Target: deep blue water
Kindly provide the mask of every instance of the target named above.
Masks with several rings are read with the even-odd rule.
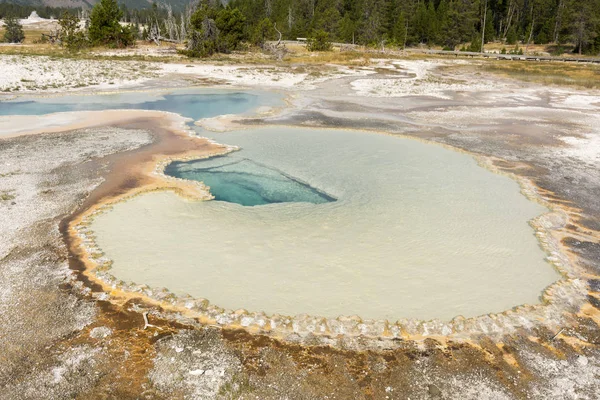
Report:
[[[223,92],[203,92],[175,91],[168,94],[160,95],[153,93],[126,93],[109,95],[87,96],[63,96],[52,99],[43,99],[43,101],[29,100],[0,102],[0,115],[40,115],[58,112],[79,111],[94,111],[112,109],[130,109],[155,110],[173,112],[195,120],[227,114],[242,114],[262,106],[274,106],[281,103],[281,96],[269,93]]]
[[[164,171],[167,175],[190,180],[200,181],[210,187],[210,191],[216,200],[239,204],[245,206],[255,206],[275,203],[294,202],[302,202],[318,204],[336,201],[334,198],[276,169],[260,164],[248,159],[236,159],[225,156],[218,159],[171,163]]]

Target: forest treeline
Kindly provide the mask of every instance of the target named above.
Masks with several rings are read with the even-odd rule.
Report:
[[[27,18],[34,10],[42,18],[57,18],[61,16],[64,11],[73,11],[79,9],[62,7],[39,6],[19,4],[14,3],[0,2],[0,20],[10,16],[18,18]]]
[[[276,23],[285,38],[309,37],[316,29],[328,32],[331,38],[340,42],[373,45],[384,43],[412,46],[423,44],[453,49],[461,43],[472,43],[472,50],[479,51],[483,34],[485,42],[501,40],[514,45],[517,41],[540,44],[555,43],[571,43],[576,45],[576,51],[591,53],[600,53],[600,0],[288,0],[232,0],[229,5],[240,9],[245,17],[248,27],[255,27],[266,18]]]
[[[468,50],[480,52],[482,43],[501,41],[509,45],[518,43],[531,44],[573,44],[577,53],[600,54],[600,0],[229,0],[226,5],[220,0],[199,0],[191,3],[183,11],[173,8],[164,2],[157,2],[147,9],[131,9],[120,3],[122,20],[146,27],[153,21],[163,25],[169,19],[190,22],[190,16],[196,11],[203,8],[203,14],[215,17],[223,10],[223,15],[233,16],[237,25],[243,24],[243,33],[235,32],[243,40],[250,41],[258,36],[265,39],[275,39],[280,31],[283,39],[309,38],[326,31],[329,40],[363,45],[436,46],[453,50],[464,43],[469,44]],[[0,17],[9,13],[24,18],[32,11],[35,7],[0,3]],[[41,17],[60,16],[63,10],[57,8],[41,7],[35,8]]]
[[[75,15],[83,15],[84,8],[78,7],[62,7],[40,6],[28,5],[12,3],[0,2],[0,20],[10,16],[22,19],[26,18],[30,15],[32,11],[36,11],[41,18],[53,19],[58,19],[63,15],[65,11]],[[159,7],[157,3],[151,4],[141,0],[146,5],[143,7],[129,7],[123,3],[119,3],[119,8],[122,14],[122,21],[141,24],[146,23],[151,19],[157,18],[162,19],[166,18],[168,14],[168,10],[163,6]],[[87,8],[88,14],[90,10]]]

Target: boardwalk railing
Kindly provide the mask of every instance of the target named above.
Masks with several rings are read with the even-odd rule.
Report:
[[[358,51],[375,54],[385,54],[401,56],[409,53],[426,54],[448,56],[467,58],[486,58],[490,59],[494,58],[500,60],[529,61],[569,62],[586,63],[591,63],[600,64],[600,58],[567,56],[568,57],[522,54],[481,53],[477,52],[455,51],[410,48],[403,50],[396,50],[393,48],[385,48],[379,49],[363,46],[344,43],[337,43],[333,42],[333,47],[339,48],[344,51]],[[285,40],[280,43],[287,44],[306,45],[306,40]]]

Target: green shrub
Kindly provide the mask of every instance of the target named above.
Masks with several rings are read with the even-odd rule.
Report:
[[[331,51],[332,47],[332,43],[331,43],[329,38],[329,34],[323,30],[318,30],[308,39],[307,46],[308,51]]]
[[[516,44],[518,39],[517,38],[517,34],[515,29],[513,28],[515,27],[511,27],[507,32],[506,41],[507,44],[512,45]]]
[[[75,52],[80,50],[83,48],[88,46],[89,42],[85,34],[85,32],[79,29],[79,19],[74,15],[66,11],[65,11],[59,20],[61,44],[70,51]]]
[[[481,52],[482,48],[481,45],[481,41],[482,39],[480,34],[475,34],[472,39],[471,43],[467,50],[471,52]]]
[[[20,43],[24,41],[25,36],[21,25],[16,17],[12,16],[7,16],[4,21],[5,24],[4,41],[10,43]]]

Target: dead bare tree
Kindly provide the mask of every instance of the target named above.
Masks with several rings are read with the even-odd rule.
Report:
[[[278,35],[278,39],[276,43],[265,43],[262,49],[272,54],[280,61],[284,58],[288,51],[285,45],[281,46],[282,38],[282,33],[277,27],[277,23],[274,23],[274,29]]]
[[[181,40],[183,41],[188,38],[188,33],[192,31],[191,24],[191,18],[193,14],[196,10],[199,2],[190,2],[186,7],[184,12],[181,16]]]
[[[508,10],[505,23],[503,24],[504,28],[504,30],[502,33],[502,37],[506,38],[507,35],[510,28],[512,24],[513,16],[514,18],[516,11],[517,13],[517,6],[516,2],[513,0],[509,2]]]
[[[278,34],[278,40],[276,46],[277,47],[281,44],[282,36],[282,32],[278,30],[276,21],[274,24],[274,29]]]
[[[171,4],[166,4],[161,6],[162,8],[166,9],[167,13],[167,17],[164,22],[166,31],[167,39],[174,40],[178,42],[181,42],[179,27],[176,19],[173,14]]]
[[[185,15],[183,14],[181,14],[180,33],[180,40],[182,41],[186,39],[187,35],[187,30],[188,26]]]
[[[154,21],[156,22],[152,22],[148,33],[148,39],[155,42],[157,46],[161,46],[160,45],[161,36],[160,27],[157,20]]]
[[[160,46],[160,42],[181,43],[182,39],[180,35],[178,23],[177,25],[176,21],[173,17],[169,23],[169,19],[165,20],[166,29],[168,37],[163,36],[160,25],[158,19],[153,22],[151,22],[150,27],[148,34],[148,40],[154,42],[158,46]]]
[[[41,34],[42,38],[53,44],[58,43],[60,43],[60,30],[58,29],[54,29],[56,30],[51,30],[48,34],[44,33]]]
[[[535,24],[536,15],[534,13],[534,7],[532,3],[531,10],[531,18],[532,20],[528,37],[525,50],[525,55],[527,55],[529,46],[533,37],[533,35]]]
[[[288,25],[288,29],[291,29],[293,25],[294,21],[292,10],[291,4],[288,8],[288,14],[287,19]]]

